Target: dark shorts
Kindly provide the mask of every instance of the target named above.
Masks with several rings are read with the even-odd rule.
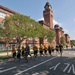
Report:
[[[24,51],[22,51],[22,56],[24,56]]]
[[[17,57],[16,56],[16,52],[13,53],[13,58]]]
[[[40,50],[40,54],[43,54],[43,50]]]
[[[47,53],[47,50],[45,48],[44,52]]]
[[[27,57],[29,53],[30,52],[25,51],[24,56]]]
[[[55,50],[58,51],[58,49]]]
[[[21,56],[19,52],[17,55],[17,58],[20,58]]]
[[[35,55],[39,52],[38,51],[39,50],[34,51],[34,55]]]

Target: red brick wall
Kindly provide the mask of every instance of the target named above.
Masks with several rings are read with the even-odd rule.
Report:
[[[48,26],[51,28],[49,29],[53,29],[53,12],[49,10],[50,11],[45,11],[44,9],[43,14],[45,23],[49,25]]]

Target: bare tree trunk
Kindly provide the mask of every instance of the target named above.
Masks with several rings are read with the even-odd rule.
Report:
[[[8,57],[9,55],[9,49],[8,51],[9,44],[9,40],[8,36],[5,40],[6,42],[7,54]]]
[[[33,46],[35,43],[35,38],[33,36]]]

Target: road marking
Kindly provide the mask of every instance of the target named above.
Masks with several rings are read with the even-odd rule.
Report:
[[[64,72],[67,70],[70,64],[66,63],[63,63],[67,65],[63,71]]]
[[[73,72],[74,75],[75,73],[74,65],[72,63],[72,67],[71,65],[67,73],[70,73],[71,72],[71,68]]]
[[[58,64],[48,69],[53,69],[53,67],[55,71],[56,69],[60,64],[60,61]]]
[[[72,63],[73,73],[74,75],[75,73],[74,65]]]
[[[11,70],[16,68],[17,67],[14,67],[10,68],[0,71],[0,73],[1,73]]]
[[[70,67],[67,73],[70,73],[72,67],[70,65]]]
[[[39,66],[43,64],[56,58],[58,57],[54,57],[52,58],[47,60],[38,64],[31,67],[25,70],[21,71],[20,72],[15,74],[15,75],[19,75],[22,74],[22,73],[32,69]]]

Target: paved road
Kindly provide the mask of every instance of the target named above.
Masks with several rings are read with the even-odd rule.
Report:
[[[24,59],[21,59],[21,62],[18,62],[18,60],[14,61],[13,60],[9,61],[7,61],[3,63],[0,64],[0,75],[75,75],[75,50],[68,49],[70,50],[64,50],[62,58],[59,54],[57,55],[56,56],[56,52],[52,55],[54,56],[42,56],[37,59],[36,60],[33,56],[33,58],[29,58],[29,62],[27,63],[26,64]]]

